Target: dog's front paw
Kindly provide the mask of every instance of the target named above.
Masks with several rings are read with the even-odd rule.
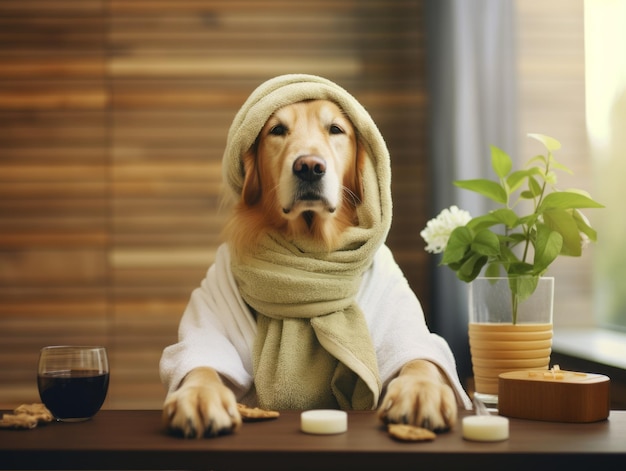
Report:
[[[182,435],[186,438],[193,438],[212,437],[236,431],[241,425],[241,417],[237,407],[236,399],[232,391],[222,384],[213,384],[208,386],[188,385],[183,384],[180,389],[168,396],[164,405],[163,414],[163,422],[171,432]]]
[[[401,375],[390,382],[385,396],[378,411],[379,417],[384,423],[400,423],[413,425],[439,432],[448,430],[454,427],[457,419],[457,406],[453,390],[446,383],[424,379],[410,375]]]

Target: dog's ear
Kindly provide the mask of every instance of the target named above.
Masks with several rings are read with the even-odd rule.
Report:
[[[244,170],[245,174],[242,192],[242,201],[248,206],[253,206],[260,200],[262,191],[256,153],[256,145],[253,145],[243,156]]]

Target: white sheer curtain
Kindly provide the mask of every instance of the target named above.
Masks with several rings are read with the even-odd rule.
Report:
[[[489,209],[485,199],[455,188],[451,182],[458,179],[479,178],[493,178],[490,162],[490,144],[496,145],[510,152],[516,148],[516,69],[514,0],[426,0],[426,12],[430,101],[430,152],[434,193],[432,217],[453,203],[477,216]],[[434,289],[433,298],[432,329],[446,338],[455,354],[462,379],[471,376],[471,367],[467,337],[467,285],[457,280],[453,272],[444,267],[437,267],[438,259],[433,264]]]

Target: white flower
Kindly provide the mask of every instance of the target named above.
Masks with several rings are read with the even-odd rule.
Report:
[[[470,213],[464,210],[460,210],[457,206],[453,205],[449,209],[445,209],[435,218],[428,221],[426,228],[419,233],[427,245],[424,250],[431,253],[439,253],[443,252],[448,242],[450,236],[454,229],[467,224],[472,219]]]

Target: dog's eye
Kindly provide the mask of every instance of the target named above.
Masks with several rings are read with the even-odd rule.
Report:
[[[335,124],[332,124],[329,129],[331,135],[332,134],[344,134],[344,130],[339,126]]]
[[[282,136],[286,134],[287,134],[287,127],[281,124],[278,124],[274,126],[269,130],[269,134],[277,136]]]

